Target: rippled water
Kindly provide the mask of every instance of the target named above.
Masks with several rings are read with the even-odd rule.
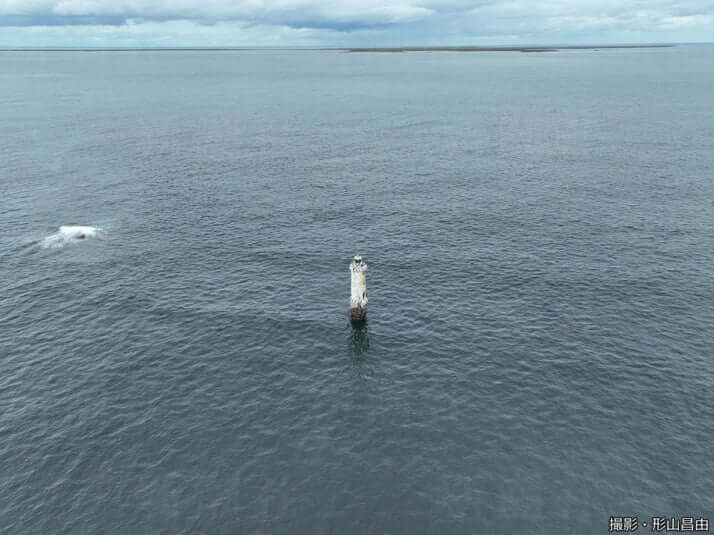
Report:
[[[714,362],[714,235],[714,46],[563,52],[543,54],[499,53],[356,54],[329,52],[0,52],[0,532],[13,533],[606,533],[610,516],[708,516],[714,511]],[[348,322],[349,259],[359,251],[368,263],[369,322],[355,327]],[[60,226],[94,226],[90,233]]]

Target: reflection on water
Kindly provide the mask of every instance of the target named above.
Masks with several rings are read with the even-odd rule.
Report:
[[[369,349],[369,336],[367,323],[363,321],[358,322],[356,321],[351,321],[351,332],[349,338],[349,347],[353,359],[360,359]]]
[[[361,392],[366,380],[373,376],[373,368],[374,362],[368,360],[368,353],[370,349],[369,329],[366,322],[357,322],[348,320],[346,327],[347,331],[346,347],[348,358],[345,363],[345,369],[357,380],[356,385],[363,385],[358,388]]]

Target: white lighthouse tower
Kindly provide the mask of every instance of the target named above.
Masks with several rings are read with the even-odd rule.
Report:
[[[362,321],[366,319],[368,298],[366,288],[366,274],[367,264],[362,260],[361,256],[356,255],[349,266],[351,274],[351,286],[350,309],[351,320]]]

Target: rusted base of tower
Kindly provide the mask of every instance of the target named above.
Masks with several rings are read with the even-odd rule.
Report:
[[[367,308],[358,306],[350,309],[350,315],[352,321],[365,321],[367,314]]]

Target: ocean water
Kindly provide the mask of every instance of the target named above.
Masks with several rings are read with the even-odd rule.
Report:
[[[640,524],[655,516],[714,517],[714,47],[681,46],[667,49],[570,50],[548,53],[351,53],[330,51],[0,52],[0,533],[488,534],[607,533],[609,516],[637,516]],[[370,307],[366,325],[349,324],[349,260],[357,252],[366,259]]]

